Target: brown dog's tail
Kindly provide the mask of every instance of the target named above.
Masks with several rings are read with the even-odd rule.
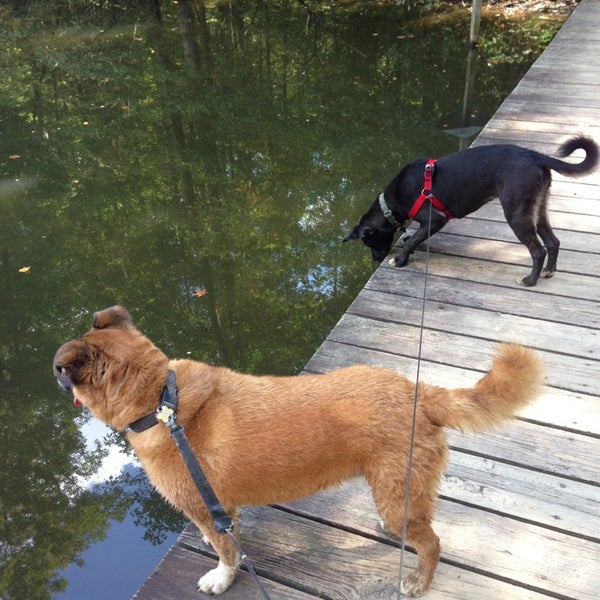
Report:
[[[422,397],[422,407],[428,417],[433,424],[464,430],[485,430],[513,417],[518,410],[530,403],[539,393],[542,381],[542,364],[533,351],[517,344],[502,344],[494,358],[491,370],[471,388],[460,388],[448,390],[431,386],[424,386]]]
[[[579,163],[570,163],[551,157],[543,155],[544,157],[543,162],[545,166],[563,175],[574,177],[584,175],[591,172],[598,166],[599,158],[599,148],[596,142],[589,137],[583,136],[576,136],[569,139],[560,146],[557,152],[557,156],[563,158],[568,156],[578,149],[583,149],[586,154],[584,160]]]

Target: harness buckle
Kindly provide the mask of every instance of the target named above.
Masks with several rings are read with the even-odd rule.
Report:
[[[162,403],[158,408],[156,412],[156,419],[162,422],[169,427],[173,427],[175,424],[175,413],[174,409]]]

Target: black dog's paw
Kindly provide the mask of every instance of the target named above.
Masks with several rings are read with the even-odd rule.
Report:
[[[401,267],[405,266],[408,262],[408,257],[407,255],[399,254],[389,259],[389,263],[388,263],[390,266]]]
[[[520,280],[518,280],[518,283],[525,287],[532,287],[536,285],[537,281],[538,280],[531,277],[532,276],[527,276]]]

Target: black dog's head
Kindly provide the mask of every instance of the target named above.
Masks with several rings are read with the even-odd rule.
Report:
[[[389,253],[393,244],[396,229],[385,217],[380,208],[377,199],[371,207],[360,219],[348,236],[343,240],[344,242],[352,240],[361,239],[366,246],[370,248],[374,260],[381,263]]]

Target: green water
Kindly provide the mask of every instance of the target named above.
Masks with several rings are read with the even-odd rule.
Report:
[[[180,528],[183,522],[162,504],[138,475],[93,492],[82,481],[96,473],[106,445],[88,447],[82,429],[85,419],[55,387],[50,362],[58,345],[90,328],[92,311],[118,302],[129,307],[139,327],[171,356],[186,356],[250,372],[287,374],[299,372],[376,267],[364,246],[340,243],[364,209],[406,161],[416,156],[438,156],[471,143],[446,131],[485,123],[539,53],[557,26],[553,21],[485,19],[468,124],[462,116],[467,64],[469,13],[463,9],[421,17],[417,2],[332,4],[245,1],[204,5],[200,2],[56,2],[40,1],[0,3],[0,420],[0,599],[68,598],[69,567],[131,509],[149,548]],[[150,572],[132,565],[125,587],[105,587],[97,598],[128,598]]]

